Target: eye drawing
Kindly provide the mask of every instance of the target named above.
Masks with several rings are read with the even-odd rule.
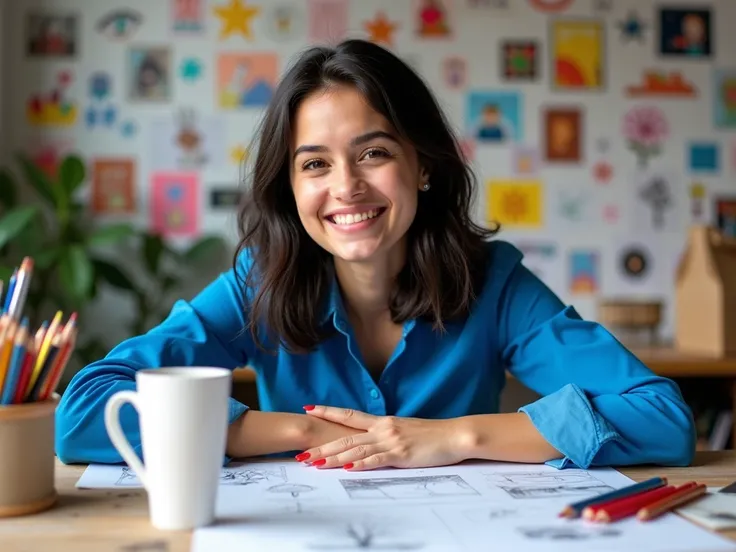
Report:
[[[129,9],[121,9],[110,12],[101,18],[97,25],[97,31],[113,39],[124,39],[130,37],[138,28],[142,21],[142,16],[136,11]]]

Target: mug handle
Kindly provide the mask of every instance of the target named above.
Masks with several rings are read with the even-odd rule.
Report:
[[[105,408],[105,424],[110,440],[125,461],[133,470],[145,488],[148,487],[147,480],[147,476],[143,465],[136,454],[122,430],[119,417],[119,412],[121,408],[125,403],[129,403],[137,409],[140,415],[138,395],[135,391],[119,391],[110,397],[107,402]]]

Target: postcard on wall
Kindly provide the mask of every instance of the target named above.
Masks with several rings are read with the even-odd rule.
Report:
[[[171,4],[170,9],[171,9],[172,27],[173,31],[178,34],[201,33],[205,27],[205,0],[169,0]]]
[[[711,10],[705,7],[701,8],[674,6],[660,8],[659,17],[660,36],[659,51],[660,55],[670,57],[675,56],[682,57],[705,58],[709,57],[713,54]]]
[[[268,53],[225,53],[219,55],[217,61],[217,89],[219,106],[224,109],[235,109],[253,107],[263,107],[268,105],[278,80],[278,59],[276,54]]]
[[[606,54],[604,22],[600,20],[576,19],[557,19],[552,21],[550,47],[552,79],[552,88],[558,90],[579,91],[583,90],[602,91],[605,87],[605,58]]]
[[[451,20],[451,4],[450,0],[412,0],[415,17],[415,31],[418,37],[431,39],[438,38],[448,38],[452,36],[453,32]]]
[[[166,47],[134,47],[129,50],[128,71],[128,96],[131,101],[148,101],[157,102],[171,100],[173,75],[172,70],[172,54],[170,49]]]
[[[583,114],[581,108],[573,107],[550,107],[544,111],[544,155],[546,160],[552,162],[566,162],[577,163],[581,161],[583,156],[582,148],[584,143],[583,136]]]
[[[569,292],[574,295],[585,295],[594,294],[598,292],[600,288],[600,252],[593,250],[574,250],[569,252],[568,262]]]
[[[99,158],[93,160],[92,169],[91,204],[93,212],[97,214],[131,214],[136,211],[135,190],[135,161],[131,158]]]
[[[206,167],[217,167],[227,164],[228,152],[226,142],[226,128],[225,119],[221,116],[200,113],[191,108],[181,108],[167,118],[154,120],[150,128],[150,147],[152,167],[157,170],[197,170]]]
[[[319,43],[335,43],[344,39],[348,31],[348,11],[349,9],[348,0],[308,0],[308,38],[310,42]]]
[[[154,231],[168,237],[179,236],[195,236],[199,231],[199,178],[197,173],[189,172],[156,172],[151,175],[151,226]]]
[[[526,228],[538,228],[542,226],[544,218],[544,204],[543,189],[541,181],[535,180],[489,180],[487,184],[487,222],[492,223],[498,223],[505,227]]]
[[[721,69],[714,71],[714,80],[713,84],[714,96],[713,100],[714,118],[714,123],[716,127],[723,128],[736,128],[736,69]]]
[[[466,135],[474,137],[479,143],[502,143],[517,142],[522,139],[522,112],[522,101],[519,93],[502,91],[472,91],[467,95],[466,104]]]
[[[29,56],[51,58],[72,58],[77,56],[79,52],[79,37],[80,31],[79,18],[77,14],[33,11],[26,15],[26,51]]]

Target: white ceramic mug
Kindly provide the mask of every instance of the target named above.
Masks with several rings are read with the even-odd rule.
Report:
[[[229,397],[231,392],[231,371],[223,368],[197,367],[168,367],[139,370],[136,374],[137,391],[120,391],[108,399],[105,411],[105,424],[110,439],[125,461],[136,474],[148,493],[150,521],[155,528],[166,530],[185,530],[208,525],[214,521],[217,492],[226,448]],[[120,408],[128,401],[138,410],[144,465],[140,461],[122,430],[119,415]]]

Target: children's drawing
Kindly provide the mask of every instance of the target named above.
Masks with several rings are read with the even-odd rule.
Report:
[[[487,481],[503,490],[513,498],[517,499],[560,498],[578,496],[595,496],[613,490],[610,486],[604,483],[585,470],[572,469],[556,472],[516,472],[506,473],[500,472],[483,474]]]
[[[602,90],[605,85],[604,72],[605,50],[604,22],[599,20],[569,19],[561,19],[552,21],[550,46],[552,59],[552,87],[558,90]]]
[[[644,30],[648,27],[647,23],[643,22],[635,11],[630,11],[627,16],[627,18],[618,22],[618,27],[620,31],[622,41],[627,42],[632,40],[636,40],[640,43],[644,43]]]
[[[131,158],[98,158],[93,161],[92,168],[91,204],[94,214],[131,214],[136,211],[135,190],[135,161]]]
[[[227,151],[225,143],[226,135],[224,118],[214,115],[200,115],[191,108],[180,108],[170,119],[152,120],[150,131],[150,150],[152,154],[152,165],[154,169],[168,169],[193,170],[208,166],[220,166],[226,164]]]
[[[714,142],[690,142],[688,145],[688,163],[690,172],[709,173],[717,173],[720,169],[720,148],[718,143]]]
[[[648,219],[650,229],[659,230],[665,230],[668,225],[668,213],[674,209],[675,205],[675,200],[673,196],[671,183],[665,175],[661,174],[652,174],[650,175],[644,175],[638,189],[638,197],[649,210],[649,215]]]
[[[517,529],[523,536],[531,540],[560,541],[575,541],[604,539],[620,537],[624,534],[621,529],[614,527],[595,527],[587,525],[581,525],[559,524],[561,525],[541,526],[524,526]]]
[[[168,101],[171,96],[171,50],[165,47],[134,47],[129,52],[128,93],[131,100],[144,101]]]
[[[393,34],[398,27],[398,23],[389,20],[384,11],[378,11],[372,19],[365,22],[364,27],[368,35],[369,40],[375,43],[389,46],[393,46]]]
[[[714,71],[714,81],[713,86],[714,96],[713,100],[714,116],[714,123],[716,127],[723,128],[736,128],[736,69],[718,69]]]
[[[570,251],[569,258],[569,280],[568,288],[570,293],[577,295],[588,295],[596,293],[599,289],[600,275],[600,257],[597,251],[579,250]],[[562,491],[564,496],[567,494],[578,494],[585,491],[587,485],[591,485],[591,490],[596,488],[599,482],[593,481],[582,483],[583,489],[577,489],[574,484],[569,486],[564,483],[559,483],[560,491],[552,491],[553,496],[558,492]],[[575,474],[568,474],[573,480],[570,482],[574,483]],[[553,484],[552,489],[557,488],[557,484]],[[539,495],[544,496],[544,488]],[[522,487],[521,492],[525,490]]]
[[[509,92],[497,92],[475,91],[468,93],[466,107],[466,115],[467,135],[475,137],[478,142],[491,143],[516,142],[522,139],[522,101],[519,93]]]
[[[26,22],[27,40],[26,47],[28,56],[51,58],[71,58],[78,54],[79,47],[78,43],[79,27],[79,22],[77,14],[61,14],[32,12],[27,14]]]
[[[347,35],[348,29],[348,0],[308,0],[308,12],[309,40],[314,43],[337,42],[341,40]]]
[[[29,124],[35,126],[70,126],[77,122],[78,109],[76,101],[68,96],[68,91],[73,80],[72,72],[62,71],[57,75],[55,86],[48,92],[44,94],[32,94],[28,100],[26,107],[26,116]]]
[[[278,60],[276,54],[264,53],[228,53],[219,55],[217,62],[217,73],[219,104],[222,109],[236,109],[244,107],[263,107],[268,105],[276,85],[278,77]]]
[[[571,107],[569,108],[549,108],[545,110],[544,119],[544,135],[545,139],[544,148],[545,160],[552,162],[581,162],[583,155],[582,149],[583,139],[583,114],[581,108]]]
[[[643,74],[641,82],[636,84],[630,85],[625,88],[626,95],[630,97],[662,97],[693,98],[697,96],[697,89],[692,82],[687,80],[680,71],[668,71],[646,70]]]
[[[635,106],[626,113],[623,120],[623,134],[629,148],[636,156],[639,168],[646,168],[651,157],[660,155],[662,151],[662,146],[669,134],[669,125],[663,113],[657,106]]]
[[[221,20],[221,26],[219,36],[220,40],[227,38],[233,34],[238,34],[247,39],[253,40],[253,36],[251,24],[253,18],[260,14],[261,8],[251,5],[247,2],[242,0],[228,0],[228,5],[217,5],[213,7],[214,14]]]
[[[310,543],[306,545],[309,550],[391,550],[395,551],[412,550],[419,550],[424,548],[424,543],[414,540],[408,540],[400,536],[401,530],[391,531],[379,524],[368,522],[356,522],[348,524],[340,534],[335,536],[328,542]]]
[[[436,475],[428,476],[385,478],[340,479],[341,484],[350,498],[355,500],[370,499],[388,499],[392,500],[437,498],[457,496],[480,495],[477,491],[457,475]]]
[[[199,231],[199,178],[197,173],[154,172],[151,177],[151,226],[154,231],[165,237],[174,236],[196,236]]]
[[[129,8],[118,8],[109,12],[99,19],[96,25],[97,32],[111,39],[121,41],[126,40],[134,35],[144,20],[139,12]]]
[[[537,42],[531,41],[510,40],[503,42],[501,49],[502,56],[501,61],[502,77],[507,80],[533,80],[537,78],[538,74],[538,54],[539,48]]]
[[[543,221],[543,199],[542,182],[535,180],[489,180],[488,185],[488,190],[487,194],[488,208],[487,218],[489,222],[497,223],[507,227],[525,227],[529,228],[540,227]]]
[[[682,7],[684,8],[661,8],[659,16],[660,20],[660,32],[659,53],[664,56],[681,56],[701,58],[710,57],[712,53],[711,26],[711,12],[709,8],[696,9]]]
[[[289,41],[296,39],[303,35],[305,16],[300,2],[298,3],[278,3],[269,7],[265,15],[265,20],[263,24],[270,37],[278,42]]]
[[[449,19],[449,6],[448,0],[414,0],[414,7],[416,15],[416,33],[423,38],[446,38],[452,35],[451,26]]]
[[[176,33],[199,33],[203,31],[205,27],[205,0],[169,0],[171,4],[172,30]]]

